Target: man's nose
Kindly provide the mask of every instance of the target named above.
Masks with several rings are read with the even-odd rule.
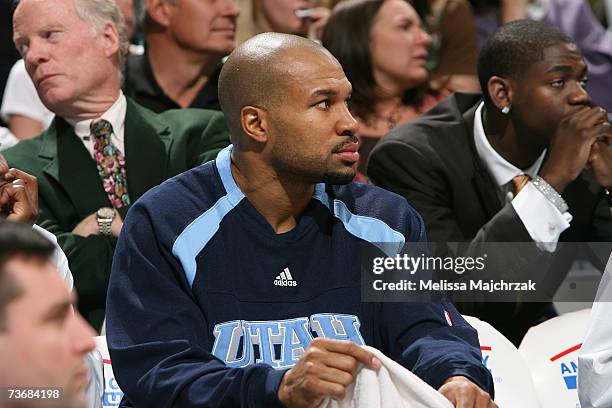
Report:
[[[346,104],[342,112],[342,117],[338,120],[337,125],[337,133],[340,135],[352,136],[356,134],[359,126],[358,122],[355,118],[351,113]]]
[[[96,336],[95,332],[76,310],[73,317],[71,338],[72,340],[72,344],[76,353],[83,355],[95,349],[95,343],[94,336]]]
[[[38,65],[49,60],[49,51],[48,46],[44,44],[36,39],[33,39],[30,43],[26,52],[23,56],[27,71],[32,75]]]
[[[224,5],[223,11],[224,15],[234,17],[238,17],[240,13],[240,8],[238,4],[237,0],[225,0]]]
[[[577,83],[575,88],[569,98],[569,103],[572,105],[583,105],[592,106],[592,99],[586,89],[585,85],[581,84],[582,83]]]

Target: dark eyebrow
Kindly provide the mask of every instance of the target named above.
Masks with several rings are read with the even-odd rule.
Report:
[[[551,67],[545,72],[549,73],[553,73],[558,72],[567,74],[571,74],[575,71],[574,70],[570,65],[555,65]]]
[[[65,300],[57,303],[50,307],[48,311],[45,314],[43,318],[45,320],[49,320],[63,315],[69,311],[73,303],[69,300]]]
[[[338,93],[338,91],[330,89],[318,89],[314,91],[311,96],[313,98],[315,98],[319,96],[336,96]]]

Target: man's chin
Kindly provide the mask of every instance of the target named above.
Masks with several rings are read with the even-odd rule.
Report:
[[[355,177],[355,172],[352,167],[344,171],[328,172],[323,175],[323,182],[328,184],[337,185],[342,185],[350,183]]]

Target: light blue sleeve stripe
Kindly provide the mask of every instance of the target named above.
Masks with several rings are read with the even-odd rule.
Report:
[[[244,195],[238,187],[233,179],[231,172],[230,164],[231,146],[221,151],[217,157],[216,164],[218,169],[227,194],[219,199],[211,208],[199,216],[186,227],[174,242],[172,251],[182,264],[188,283],[192,288],[197,270],[196,257],[202,250],[219,229],[220,224],[223,219],[231,210],[237,206],[244,197]]]
[[[405,238],[403,234],[393,229],[383,221],[376,218],[364,216],[356,215],[350,212],[346,205],[338,199],[333,199],[333,210],[330,209],[335,217],[341,220],[346,230],[355,237],[362,239],[374,245],[389,257],[392,257],[400,253],[404,246],[405,242]],[[315,188],[315,192],[313,197],[323,203],[328,209],[330,200],[324,189],[324,185],[318,184]]]

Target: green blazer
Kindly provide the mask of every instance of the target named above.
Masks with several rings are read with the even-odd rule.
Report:
[[[79,311],[99,330],[103,319],[108,282],[116,239],[101,235],[91,235],[85,238],[70,233],[79,222],[102,207],[112,207],[102,186],[95,162],[69,124],[61,118],[55,118],[49,129],[36,138],[22,142],[3,152],[10,166],[21,169],[37,177],[39,186],[40,225],[56,235],[60,244],[67,256],[79,297]],[[229,144],[229,134],[221,112],[196,109],[170,110],[157,115],[127,98],[127,110],[125,124],[125,151],[128,190],[132,204],[148,190],[169,178],[214,158],[220,150]],[[129,207],[118,210],[124,219]]]

